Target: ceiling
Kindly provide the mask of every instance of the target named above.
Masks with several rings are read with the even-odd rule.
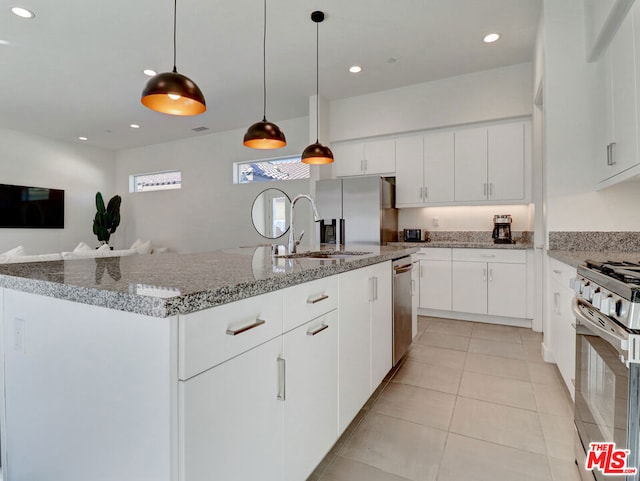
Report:
[[[262,118],[262,0],[179,0],[177,7],[177,70],[197,83],[206,97],[207,113],[193,117],[175,117],[150,111],[140,103],[140,94],[148,79],[141,71],[147,67],[163,73],[172,69],[172,0],[114,0],[91,2],[84,0],[15,0],[1,3],[0,22],[0,126],[77,143],[79,135],[89,138],[84,143],[114,151],[219,131],[245,128]],[[531,61],[542,0],[268,0],[267,39],[267,118],[272,121],[308,116],[308,98],[315,93],[315,58],[316,26],[310,19],[310,12],[323,9],[327,18],[320,25],[320,95],[333,100],[494,68]],[[36,17],[27,21],[12,14],[9,7],[17,5],[35,11]],[[481,41],[485,34],[496,31],[503,37],[489,46]],[[362,65],[363,71],[355,76],[347,71],[352,64]],[[207,127],[207,131],[196,133],[192,128]],[[141,125],[139,129],[131,129],[132,123]]]

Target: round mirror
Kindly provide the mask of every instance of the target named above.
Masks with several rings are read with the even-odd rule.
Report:
[[[269,188],[258,194],[253,203],[251,215],[254,227],[260,235],[266,238],[273,239],[281,237],[288,231],[289,225],[289,216],[290,200],[286,193],[278,189],[273,188]]]

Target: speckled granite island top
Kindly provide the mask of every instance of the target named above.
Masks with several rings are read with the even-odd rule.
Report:
[[[269,247],[238,248],[191,254],[164,254],[0,265],[0,286],[21,291],[155,317],[164,317],[192,312],[239,300],[400,257],[416,252],[417,248],[398,246],[359,246],[346,246],[343,250],[368,252],[369,254],[343,259],[274,258]],[[322,250],[333,250],[335,246],[321,246]]]

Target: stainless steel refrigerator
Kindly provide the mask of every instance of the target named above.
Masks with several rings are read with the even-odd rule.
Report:
[[[338,244],[367,244],[381,245],[398,240],[398,212],[395,206],[395,186],[392,179],[373,176],[366,176],[340,179],[322,180],[316,182],[316,204],[322,219],[319,223],[316,235],[316,240],[321,243]]]

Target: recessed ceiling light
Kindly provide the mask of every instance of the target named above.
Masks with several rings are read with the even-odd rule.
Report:
[[[358,73],[362,71],[362,69],[361,67],[357,65],[354,65],[349,68],[349,72],[354,73]]]
[[[35,17],[35,13],[27,9],[20,7],[12,7],[11,10],[14,14],[22,18],[26,18],[28,19],[33,18]]]
[[[157,72],[151,69],[145,69],[144,71],[143,69],[143,73],[148,76],[153,77],[158,74],[157,73]]]
[[[489,33],[491,34],[486,35],[483,40],[486,43],[492,43],[496,41],[500,38],[500,35],[496,33]]]
[[[0,39],[0,45],[9,45],[10,43],[9,41]]]
[[[88,138],[83,136],[81,136],[77,138],[80,139],[78,140],[84,141],[88,140]]]
[[[130,127],[134,129],[139,129],[140,127],[140,125],[136,124],[130,124]]]

